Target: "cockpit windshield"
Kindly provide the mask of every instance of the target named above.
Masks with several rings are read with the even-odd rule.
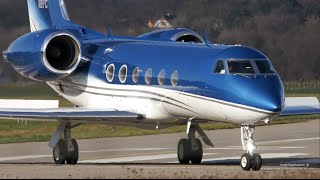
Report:
[[[274,74],[275,72],[275,71],[272,66],[269,62],[270,61],[264,60],[258,60],[256,61],[255,61],[258,68],[261,74]]]
[[[235,61],[230,60],[227,64],[228,64],[228,69],[230,74],[255,74],[254,68],[253,67],[250,61],[249,60],[239,61],[240,60]]]
[[[239,60],[234,59],[230,60],[219,60],[217,61],[213,71],[214,74],[219,74],[240,75],[245,76],[248,75],[265,75],[276,74],[276,72],[269,60],[265,59],[266,60]]]

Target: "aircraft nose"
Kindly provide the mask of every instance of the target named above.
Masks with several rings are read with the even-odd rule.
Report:
[[[273,93],[271,94],[275,96],[274,97],[270,97],[269,95],[269,98],[263,102],[264,109],[272,112],[281,112],[282,110],[283,105],[282,101],[282,97],[277,95]]]
[[[245,105],[251,106],[260,109],[270,112],[278,113],[282,110],[284,103],[284,93],[282,84],[279,78],[273,76],[269,78],[261,77],[260,77],[249,79],[248,78],[243,80],[244,81],[238,81],[238,85],[242,88],[239,92],[238,94],[242,94],[241,96]],[[241,90],[245,89],[246,90],[241,92],[242,91]]]
[[[260,105],[262,109],[273,112],[281,112],[283,107],[284,101],[284,94],[283,90],[282,85],[277,83],[278,84],[273,84],[272,86],[266,87],[265,86],[260,88],[260,99]]]

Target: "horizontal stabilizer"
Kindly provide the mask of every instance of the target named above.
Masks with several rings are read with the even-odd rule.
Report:
[[[315,97],[287,97],[285,100],[285,106],[283,111],[281,114],[281,116],[286,116],[301,115],[305,115],[320,114],[320,105],[318,99]]]
[[[37,109],[54,108],[58,108],[59,106],[59,100],[24,100],[6,99],[0,99],[0,108],[13,109],[25,108],[32,109]]]

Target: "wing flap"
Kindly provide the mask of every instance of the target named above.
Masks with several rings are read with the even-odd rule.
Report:
[[[283,111],[280,116],[284,116],[303,115],[309,115],[320,114],[320,105],[318,99],[315,97],[287,97],[285,100],[285,106]]]

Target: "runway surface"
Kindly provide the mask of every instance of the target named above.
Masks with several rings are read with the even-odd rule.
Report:
[[[52,151],[47,145],[47,143],[36,143],[4,144],[0,145],[0,178],[278,178],[320,178],[320,120],[313,120],[308,122],[283,125],[264,126],[256,127],[254,137],[258,148],[257,152],[260,153],[263,159],[263,168],[258,172],[246,172],[242,171],[239,165],[241,156],[243,153],[240,137],[240,129],[207,131],[208,136],[212,139],[215,149],[204,145],[204,157],[202,165],[179,165],[177,161],[176,148],[179,140],[186,137],[185,133],[162,135],[157,135],[134,137],[111,138],[84,140],[78,140],[80,151],[80,159],[79,164],[75,166],[69,165],[54,165],[52,157]]]

